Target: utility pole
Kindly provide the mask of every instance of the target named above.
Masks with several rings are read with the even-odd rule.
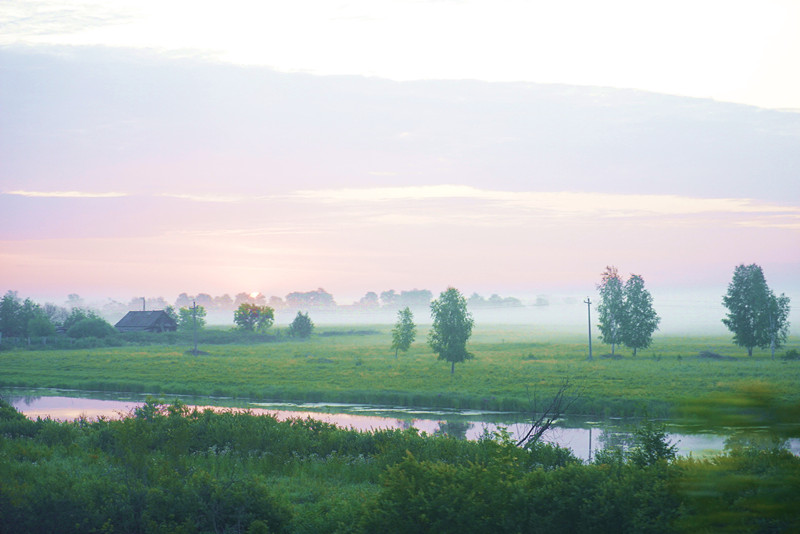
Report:
[[[197,325],[196,316],[197,310],[196,301],[193,300],[192,313],[193,311],[193,340],[194,346],[193,353],[196,357],[198,353],[197,348]]]
[[[588,296],[584,302],[587,306],[588,331],[589,339],[589,353],[588,360],[593,360],[592,353],[592,343],[591,320],[591,301]]]

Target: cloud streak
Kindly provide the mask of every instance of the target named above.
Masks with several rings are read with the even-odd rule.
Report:
[[[728,198],[697,198],[675,195],[652,195],[585,192],[518,192],[491,190],[459,185],[432,185],[428,186],[303,190],[293,193],[290,198],[318,201],[328,203],[370,204],[405,201],[474,200],[506,207],[533,211],[560,217],[585,216],[619,218],[641,216],[653,216],[767,214],[778,216],[800,217],[800,207],[786,206],[750,199]]]
[[[37,191],[15,190],[5,192],[2,194],[36,198],[116,198],[130,196],[126,193],[120,192],[95,192],[73,191]]]

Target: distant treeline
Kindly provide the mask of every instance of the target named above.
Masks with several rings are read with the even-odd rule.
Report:
[[[228,294],[213,296],[207,293],[190,294],[181,292],[172,303],[163,297],[132,297],[127,303],[110,299],[102,305],[91,306],[105,317],[121,317],[128,311],[151,310],[164,310],[173,305],[176,309],[192,307],[194,303],[209,312],[222,311],[234,312],[243,303],[268,306],[274,310],[371,310],[383,309],[393,311],[408,307],[415,310],[427,309],[433,299],[433,293],[426,289],[416,289],[397,291],[392,289],[378,293],[370,291],[353,304],[338,304],[333,295],[321,287],[315,290],[303,292],[292,292],[283,297],[241,292],[232,297]],[[524,302],[514,297],[502,297],[494,293],[487,298],[474,292],[467,300],[471,309],[522,307]],[[42,306],[54,310],[60,308],[66,313],[75,308],[89,308],[85,300],[77,294],[70,294],[63,305],[47,303]],[[539,297],[534,305],[540,306],[549,304],[545,298]]]

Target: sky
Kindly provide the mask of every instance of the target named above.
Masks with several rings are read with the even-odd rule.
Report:
[[[606,264],[644,277],[655,298],[678,308],[690,302],[716,313],[736,264],[759,263],[774,290],[800,300],[800,32],[800,3],[793,1],[465,1],[261,2],[107,1],[35,2],[11,0],[0,3],[0,271],[1,289],[60,302],[70,293],[123,300],[139,295],[173,298],[182,292],[219,294],[257,291],[277,296],[324,287],[344,305],[371,291],[456,287],[465,292],[519,297],[592,295]]]

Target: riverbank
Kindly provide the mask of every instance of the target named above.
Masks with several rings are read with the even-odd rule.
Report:
[[[468,347],[476,359],[457,365],[455,375],[420,340],[396,360],[390,348],[391,336],[387,326],[343,330],[340,335],[316,336],[306,341],[284,341],[253,345],[226,345],[201,347],[207,354],[196,356],[186,354],[186,346],[156,345],[70,350],[15,350],[0,352],[1,387],[55,388],[176,395],[212,395],[259,401],[323,402],[522,412],[541,408],[567,380],[570,384],[571,414],[595,416],[633,416],[670,417],[688,400],[714,398],[720,403],[744,387],[757,383],[769,388],[773,395],[788,405],[800,404],[800,361],[771,360],[767,351],[758,351],[750,359],[726,337],[657,336],[650,350],[640,352],[635,358],[626,349],[616,351],[621,358],[605,358],[597,354],[608,347],[596,347],[593,360],[589,361],[585,340],[580,336],[519,327],[477,329]],[[721,356],[717,359],[698,357],[703,351]],[[788,348],[800,348],[800,341],[791,338]],[[417,338],[424,341],[426,332],[422,328]]]
[[[227,398],[201,397],[163,399],[165,403],[179,401],[186,404],[190,409],[222,411],[230,410],[274,417],[279,421],[313,419],[345,429],[360,431],[402,430],[413,429],[428,435],[442,435],[475,441],[499,432],[501,428],[508,432],[512,440],[516,442],[530,429],[530,414],[448,410],[428,410],[415,408],[329,403],[295,404],[291,403],[255,403]],[[0,396],[30,419],[50,419],[66,422],[80,420],[117,419],[131,416],[150,399],[145,395],[70,391],[46,389],[41,390],[0,389]],[[581,417],[560,418],[550,431],[541,437],[543,442],[569,449],[578,458],[586,462],[591,461],[594,453],[606,446],[628,442],[634,431],[642,422],[639,418],[598,419]],[[706,457],[721,453],[733,429],[719,429],[689,434],[678,423],[663,421],[670,442],[676,446],[678,456]],[[793,454],[800,454],[800,440],[789,440],[786,445]]]
[[[0,494],[5,530],[10,533],[81,532],[283,532],[287,533],[450,532],[627,532],[656,533],[720,531],[731,525],[748,532],[793,532],[800,526],[796,509],[800,464],[797,457],[778,447],[762,447],[759,440],[742,440],[727,454],[707,461],[676,457],[658,426],[642,425],[629,448],[611,448],[586,465],[566,450],[539,443],[519,448],[502,433],[477,441],[422,435],[414,429],[358,432],[309,419],[280,421],[270,416],[228,411],[192,410],[181,404],[161,405],[152,402],[139,406],[130,417],[113,420],[59,422],[47,419],[29,420],[0,399]]]

